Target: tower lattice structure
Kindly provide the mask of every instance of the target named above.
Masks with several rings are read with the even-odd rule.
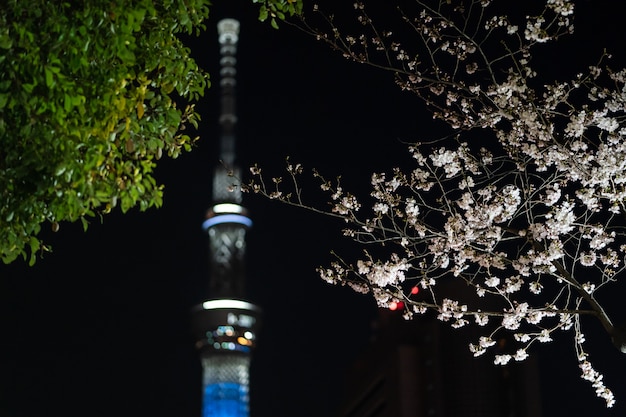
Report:
[[[220,162],[215,169],[213,181],[213,205],[209,210],[202,226],[208,237],[210,280],[209,290],[210,298],[194,309],[192,324],[196,338],[196,345],[200,352],[203,375],[203,394],[202,417],[249,417],[249,373],[251,353],[256,341],[260,316],[260,308],[245,299],[245,264],[246,234],[252,223],[245,208],[241,205],[242,197],[240,188],[233,185],[238,176],[238,169],[235,164],[235,127],[237,120],[235,108],[236,66],[236,56],[239,31],[239,21],[232,19],[224,19],[217,22],[221,57],[220,64],[221,108]]]

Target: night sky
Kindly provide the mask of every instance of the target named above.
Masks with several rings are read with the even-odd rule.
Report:
[[[241,21],[238,61],[238,154],[241,167],[258,162],[265,170],[281,175],[286,157],[333,177],[341,173],[346,188],[367,190],[370,172],[387,169],[409,158],[401,141],[409,142],[437,127],[414,96],[399,91],[390,75],[348,62],[319,43],[285,24],[278,32],[256,21],[256,9],[245,1],[216,1],[205,34],[189,43],[200,64],[211,73],[214,84],[198,106],[202,116],[199,141],[194,151],[173,160],[163,160],[156,176],[166,186],[164,207],[146,212],[114,213],[93,221],[85,234],[80,225],[62,224],[58,233],[43,232],[53,251],[30,268],[20,261],[0,268],[0,417],[77,416],[105,417],[156,416],[200,417],[201,391],[201,367],[189,329],[191,308],[207,297],[208,275],[207,243],[200,227],[206,210],[210,207],[212,170],[217,161],[218,118],[219,110],[217,20],[230,16]],[[372,299],[325,283],[316,274],[315,267],[329,263],[331,248],[347,254],[351,250],[339,232],[342,224],[247,194],[243,200],[254,222],[248,238],[248,297],[264,309],[264,321],[252,366],[251,405],[252,417],[331,417],[341,396],[343,373],[366,345],[376,310]],[[594,323],[589,323],[588,346],[597,369],[606,371],[607,384],[617,396],[617,408],[606,413],[586,382],[580,381],[573,347],[567,338],[534,350],[542,365],[545,415],[584,415],[588,406],[595,416],[617,416],[626,413],[626,357],[618,353]],[[572,59],[600,52],[598,41],[624,48],[624,29],[609,8],[600,8],[609,1],[580,2],[581,34],[564,46],[573,49]]]

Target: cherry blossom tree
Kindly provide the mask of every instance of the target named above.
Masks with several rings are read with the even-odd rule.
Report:
[[[360,259],[347,259],[339,255],[330,265],[318,268],[323,280],[372,295],[380,307],[401,305],[406,319],[434,311],[438,319],[456,328],[471,325],[483,327],[483,336],[468,343],[474,357],[490,352],[502,334],[512,340],[510,352],[492,352],[495,365],[527,359],[531,346],[551,341],[556,331],[567,331],[572,335],[582,376],[610,408],[616,399],[594,367],[584,346],[583,316],[596,317],[621,352],[626,352],[626,336],[604,309],[599,295],[626,274],[626,70],[611,70],[607,53],[572,78],[547,83],[533,59],[536,50],[573,32],[574,3],[569,0],[545,0],[539,9],[507,12],[508,2],[483,0],[451,1],[416,0],[396,10],[401,25],[380,28],[365,3],[354,3],[357,30],[351,32],[315,5],[296,25],[342,54],[345,58],[393,73],[398,87],[415,94],[447,128],[445,134],[408,144],[413,166],[391,167],[389,171],[371,174],[371,194],[360,196],[345,190],[339,180],[328,180],[321,172],[313,171],[330,205],[305,199],[302,183],[303,166],[288,161],[286,179],[266,175],[257,165],[251,168],[252,177],[242,188],[282,202],[338,218],[346,222],[343,234],[363,248]],[[467,287],[464,297],[448,295],[446,287],[455,282]]]

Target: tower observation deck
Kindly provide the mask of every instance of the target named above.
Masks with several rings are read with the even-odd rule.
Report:
[[[236,65],[236,55],[239,32],[239,21],[232,19],[222,19],[217,24],[221,58],[220,62],[221,112],[219,120],[221,128],[220,143],[220,163],[215,168],[212,193],[213,203],[202,226],[208,237],[209,245],[209,299],[193,309],[192,325],[203,368],[203,394],[202,417],[249,417],[249,365],[259,326],[260,308],[245,299],[245,264],[246,234],[252,223],[245,208],[241,205],[242,197],[240,187],[234,185],[239,171],[235,164],[235,127],[237,120],[235,109]]]

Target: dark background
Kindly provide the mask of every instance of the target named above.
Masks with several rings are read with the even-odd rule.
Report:
[[[146,212],[114,213],[93,222],[85,234],[79,225],[62,224],[59,233],[44,232],[54,251],[29,268],[19,261],[0,268],[0,416],[200,416],[201,368],[189,330],[190,308],[207,297],[208,271],[206,245],[200,226],[211,199],[212,168],[217,162],[218,115],[219,111],[217,21],[224,16],[242,21],[238,55],[238,116],[239,160],[243,168],[257,161],[266,170],[281,175],[286,155],[331,177],[341,173],[347,188],[366,190],[371,172],[389,169],[407,158],[402,141],[417,140],[436,128],[417,100],[395,87],[391,75],[347,62],[319,43],[285,24],[279,32],[256,20],[256,8],[247,1],[216,1],[205,34],[189,43],[200,64],[212,74],[214,84],[198,107],[202,114],[199,143],[192,153],[162,163],[156,175],[166,186],[164,207]],[[250,298],[264,309],[264,325],[252,363],[251,408],[254,417],[331,417],[341,396],[343,373],[369,342],[371,324],[377,313],[373,301],[341,287],[332,287],[317,277],[315,266],[328,264],[332,247],[345,254],[352,250],[338,232],[342,224],[249,195],[244,200],[255,223],[248,237],[248,270]],[[614,410],[604,411],[603,401],[596,399],[590,386],[579,378],[573,344],[568,333],[554,343],[533,349],[541,364],[545,415],[624,416],[626,400],[625,361],[594,322],[588,323],[588,346],[595,368],[606,373],[606,384],[615,391],[618,403]],[[621,18],[608,1],[577,2],[578,35],[558,47],[565,57],[553,62],[551,52],[542,57],[550,74],[574,71],[576,62],[593,63],[605,44],[622,55],[624,35]],[[610,312],[621,313],[620,302]]]

